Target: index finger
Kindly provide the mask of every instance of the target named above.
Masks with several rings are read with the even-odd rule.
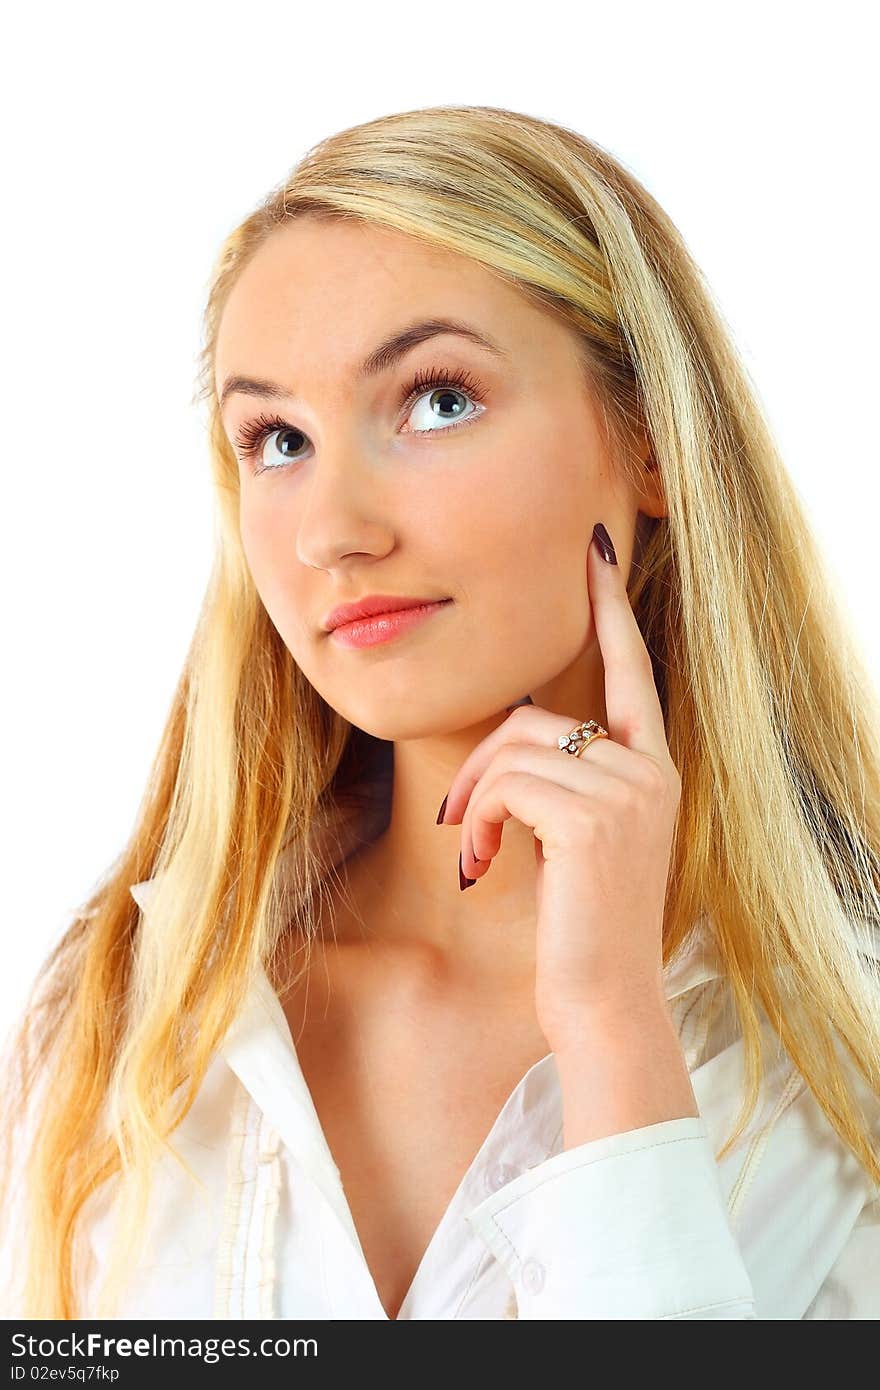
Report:
[[[588,548],[588,586],[594,623],[604,666],[606,709],[609,736],[623,745],[661,761],[669,756],[662,708],[654,679],[651,659],[631,606],[623,573],[611,548],[612,560],[603,559],[601,535],[597,534],[599,523]]]

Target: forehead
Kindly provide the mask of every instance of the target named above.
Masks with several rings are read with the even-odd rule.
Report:
[[[344,373],[386,334],[419,317],[459,318],[472,324],[513,352],[547,350],[543,336],[563,332],[556,320],[500,275],[473,260],[391,229],[306,216],[295,219],[272,232],[244,268],[223,309],[218,331],[215,378],[218,389],[231,371],[270,376],[303,371],[315,360],[332,372]]]

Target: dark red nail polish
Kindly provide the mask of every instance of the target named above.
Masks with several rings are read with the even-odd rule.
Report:
[[[448,798],[448,792],[443,800],[437,817],[436,824],[441,824],[446,810]]]
[[[460,890],[463,890],[472,885],[476,882],[476,880],[467,878],[463,873],[462,860],[461,851],[459,857],[459,876]]]
[[[615,550],[609,534],[605,527],[601,522],[596,522],[593,534],[604,560],[613,564],[618,564]]]

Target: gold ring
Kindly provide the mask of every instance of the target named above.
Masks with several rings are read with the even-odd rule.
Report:
[[[578,757],[591,742],[598,738],[605,738],[609,737],[608,731],[595,720],[590,720],[579,724],[568,733],[559,737],[558,746],[561,750]]]

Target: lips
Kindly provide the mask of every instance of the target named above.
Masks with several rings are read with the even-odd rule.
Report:
[[[444,598],[439,599],[431,596],[416,597],[384,595],[370,595],[356,601],[337,606],[326,616],[322,625],[325,631],[330,632],[341,625],[387,613],[449,601]]]

